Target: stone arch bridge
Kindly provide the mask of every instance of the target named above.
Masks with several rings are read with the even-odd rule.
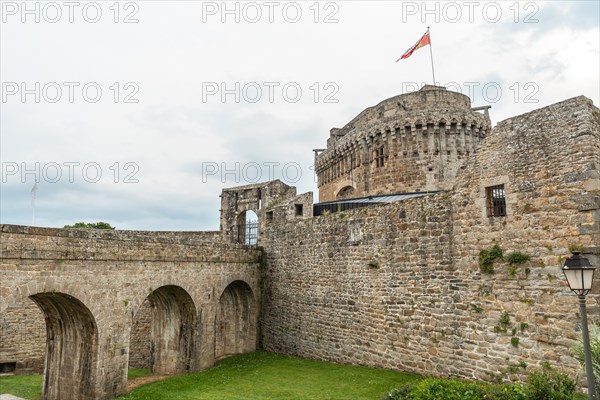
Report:
[[[151,369],[158,374],[171,374],[197,371],[212,366],[217,359],[230,354],[253,351],[257,348],[258,311],[260,295],[259,280],[261,253],[259,249],[224,243],[219,240],[220,232],[160,232],[72,230],[2,225],[0,297],[0,314],[35,302],[43,312],[46,326],[46,356],[44,370],[43,399],[79,400],[88,399],[109,399],[125,391],[130,348],[130,338],[137,312],[143,304],[150,304]]]

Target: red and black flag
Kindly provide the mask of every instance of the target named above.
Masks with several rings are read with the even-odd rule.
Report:
[[[421,37],[417,43],[408,49],[396,62],[400,61],[401,59],[405,59],[411,56],[415,50],[416,50],[427,45],[431,45],[430,36],[429,29],[428,29],[425,34]]]

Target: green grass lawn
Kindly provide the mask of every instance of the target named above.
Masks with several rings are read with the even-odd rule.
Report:
[[[142,377],[150,376],[151,374],[149,368],[131,368],[129,369],[128,370],[128,378],[129,380],[137,378]]]
[[[257,352],[223,359],[212,368],[199,373],[177,376],[161,381],[141,386],[118,399],[173,400],[198,399],[196,400],[241,399],[248,400],[257,399],[274,400],[278,399],[295,400],[337,399],[342,400],[361,399],[378,400],[388,391],[418,377],[393,371],[335,364],[301,359],[271,353]],[[32,376],[12,376],[0,377],[0,393],[10,393],[29,400],[40,400],[42,378],[39,374]],[[130,369],[128,375],[130,379],[149,375],[148,369]]]
[[[467,382],[438,379],[424,380],[420,377],[388,370],[342,365],[302,359],[271,353],[257,352],[248,354],[235,356],[222,360],[213,367],[200,373],[176,376],[138,387],[125,395],[118,397],[119,400],[231,400],[235,399],[252,400],[356,400],[360,399],[379,400],[392,389],[400,387],[408,383],[420,383],[416,389],[420,394],[420,399],[460,399],[473,391]],[[42,375],[32,376],[8,376],[0,377],[0,393],[8,393],[30,400],[39,400],[41,396]],[[523,393],[523,386],[490,385],[482,383],[476,384],[488,394],[489,398],[506,398],[504,391]],[[133,379],[150,375],[149,369],[129,369],[128,378]],[[544,380],[537,383],[538,389],[542,389],[551,384],[551,380]],[[586,396],[576,394],[571,398],[583,400]],[[442,386],[448,388],[442,397],[439,390]],[[418,388],[431,381],[426,388]],[[500,390],[502,396],[496,396]]]
[[[43,376],[41,375],[29,375],[27,376],[6,376],[0,377],[0,394],[10,394],[30,400],[39,400],[41,397],[41,391]],[[132,368],[128,370],[128,380],[151,375],[149,369],[145,368]]]
[[[393,371],[351,366],[346,366],[289,357],[271,353],[258,352],[228,358],[218,363],[215,367],[197,374],[183,375],[139,387],[119,399],[147,399],[176,400],[193,399],[202,400],[263,399],[267,400],[276,399],[295,400],[336,399],[344,400],[357,399],[366,399],[379,400],[387,391],[418,378],[414,376]]]
[[[38,400],[41,398],[41,394],[43,377],[42,375],[29,375],[27,376],[4,376],[0,377],[0,394],[10,394],[30,400]]]

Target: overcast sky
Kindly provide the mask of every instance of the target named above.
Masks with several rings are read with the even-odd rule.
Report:
[[[331,127],[341,127],[362,110],[392,96],[418,89],[424,83],[432,83],[429,46],[416,51],[410,58],[395,62],[430,27],[436,82],[469,95],[474,106],[491,105],[492,123],[582,94],[600,104],[600,12],[597,1],[402,2],[398,1],[270,2],[135,1],[129,2],[41,2],[1,1],[0,59],[2,94],[0,115],[2,178],[0,221],[9,224],[32,225],[32,189],[36,180],[35,225],[57,227],[80,221],[105,221],[120,229],[163,230],[218,230],[221,188],[278,178],[302,191],[318,192],[312,168],[314,148],[324,148]]]

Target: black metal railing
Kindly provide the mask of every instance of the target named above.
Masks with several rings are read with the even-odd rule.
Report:
[[[246,221],[245,224],[238,227],[239,236],[240,236],[238,241],[243,244],[251,246],[256,246],[258,241],[259,225],[258,221]]]

